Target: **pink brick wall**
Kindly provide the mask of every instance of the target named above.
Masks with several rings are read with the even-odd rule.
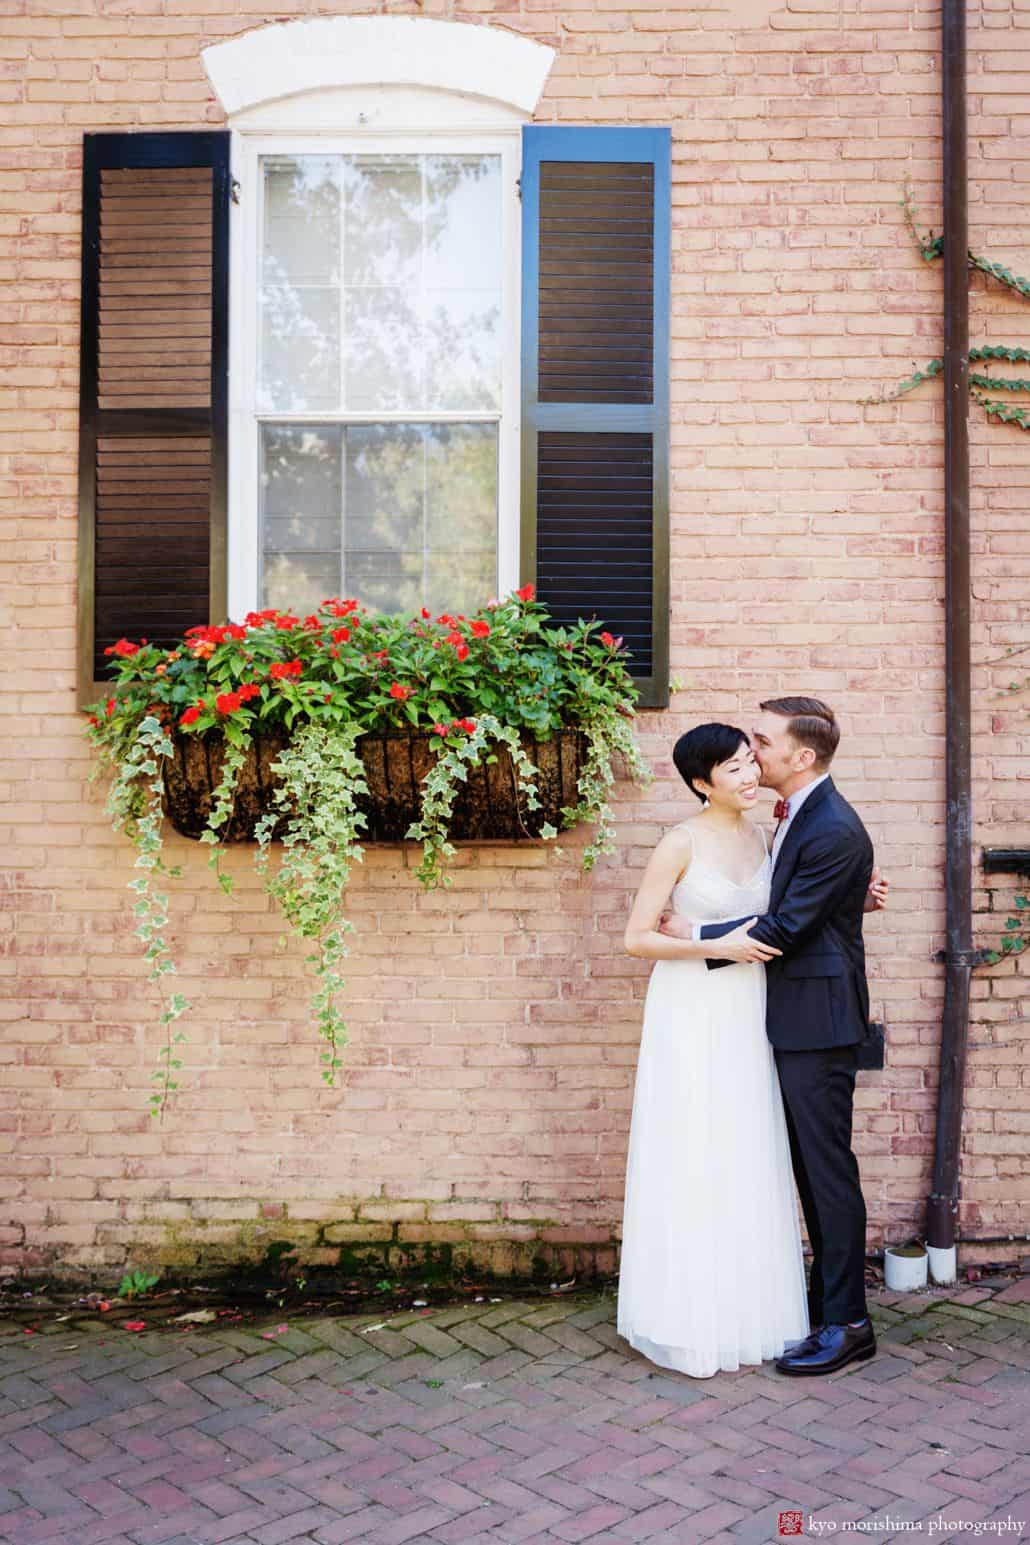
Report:
[[[551,1251],[554,1267],[613,1262],[646,965],[624,956],[620,939],[635,880],[660,832],[687,808],[667,756],[674,737],[702,716],[747,723],[757,696],[783,689],[818,692],[837,705],[846,731],[837,780],[864,813],[894,887],[891,914],[870,924],[873,1010],[888,1023],[888,1070],[862,1079],[858,1136],[873,1244],[914,1230],[928,1189],[941,984],[943,809],[942,497],[940,387],[876,409],[854,403],[938,352],[940,269],[922,264],[900,224],[901,174],[910,169],[925,222],[939,228],[937,0],[793,0],[785,7],[753,0],[697,8],[652,0],[487,0],[300,6],[290,14],[391,11],[510,27],[559,49],[539,117],[556,122],[671,122],[674,151],[672,666],[682,683],[669,712],[640,715],[660,780],[644,798],[621,790],[618,856],[584,879],[575,866],[580,837],[565,839],[566,858],[497,846],[463,849],[450,894],[420,895],[404,850],[371,850],[351,889],[350,1044],[340,1089],[321,1089],[302,964],[276,946],[281,927],[241,851],[233,856],[237,898],[217,895],[196,846],[173,840],[186,871],[173,896],[174,932],[191,998],[183,1096],[162,1127],[144,1114],[159,1038],[130,920],[131,856],[106,826],[75,712],[76,469],[80,164],[83,130],[218,125],[198,50],[279,16],[280,9],[223,0],[14,0],[0,37],[2,358],[10,388],[0,408],[0,490],[8,651],[0,734],[3,738],[3,1183],[11,1197],[0,1236],[0,1266],[112,1268],[150,1258],[181,1265],[259,1253],[269,1239],[292,1238],[310,1260],[333,1260],[340,1242],[451,1243],[505,1269]],[[1011,962],[976,979],[963,1174],[963,1226],[970,1236],[1026,1236],[1030,1219],[1030,1093],[1024,973]],[[973,246],[1028,270],[1030,11],[1021,0],[988,0],[970,12]],[[1027,642],[1029,442],[1014,428],[987,427],[973,410],[977,662]],[[996,844],[1028,841],[1026,697],[998,700],[1014,668],[977,665],[976,836]],[[973,338],[1019,341],[1024,316],[1018,301],[975,284]],[[1005,884],[976,892],[985,932],[1012,903]],[[1020,1252],[1019,1242],[981,1247],[991,1258]]]

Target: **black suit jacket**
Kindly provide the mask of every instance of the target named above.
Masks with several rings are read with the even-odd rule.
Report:
[[[810,794],[787,830],[773,874],[769,911],[754,924],[752,936],[784,952],[767,965],[767,1033],[773,1046],[785,1050],[811,1050],[855,1044],[867,1038],[869,1002],[862,931],[865,901],[873,867],[873,845],[858,815],[829,778]],[[702,926],[701,939],[719,938],[747,919]],[[706,962],[711,970],[733,963],[712,958]]]

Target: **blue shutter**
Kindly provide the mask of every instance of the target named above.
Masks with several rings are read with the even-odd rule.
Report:
[[[522,196],[522,574],[563,624],[594,616],[609,630],[626,638],[643,707],[668,704],[669,337],[671,132],[668,128],[564,127],[528,125],[523,129]]]
[[[122,635],[168,645],[193,624],[225,616],[229,172],[229,131],[89,133],[84,141],[80,396],[79,643],[81,700],[93,699],[107,676],[104,649]]]

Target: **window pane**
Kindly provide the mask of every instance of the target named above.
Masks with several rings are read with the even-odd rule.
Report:
[[[340,220],[341,199],[339,157],[297,156],[264,159],[264,222],[261,282],[261,362],[258,406],[261,411],[333,411],[339,407],[340,340],[339,294]]]
[[[343,592],[385,612],[410,611],[425,603],[433,609],[470,612],[488,599],[496,585],[497,434],[494,424],[262,425],[262,604],[308,611],[326,596]]]
[[[354,411],[400,411],[424,406],[423,374],[417,296],[399,289],[355,289],[348,287],[346,295],[346,371],[345,394],[347,407]]]
[[[263,158],[264,218],[262,249],[260,411],[488,411],[500,408],[501,246],[501,157],[467,154],[429,156],[390,154],[345,156],[304,155]]]
[[[309,426],[283,427],[264,425],[262,436],[261,503],[262,523],[262,604],[306,613],[339,589],[340,564],[341,456],[343,429],[337,426]]]
[[[426,406],[444,410],[497,408],[500,404],[501,273],[500,162],[496,156],[426,156],[424,162],[426,211],[422,303]]]

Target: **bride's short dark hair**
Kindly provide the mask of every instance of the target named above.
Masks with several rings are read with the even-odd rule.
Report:
[[[721,723],[713,722],[700,725],[682,735],[675,744],[672,754],[676,768],[688,787],[703,803],[706,796],[694,787],[693,779],[701,779],[710,783],[712,770],[718,765],[731,759],[743,744],[750,746],[749,738],[740,728]]]

